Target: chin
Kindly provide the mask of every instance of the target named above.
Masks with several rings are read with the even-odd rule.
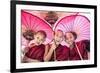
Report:
[[[40,45],[41,45],[41,43],[37,44]]]
[[[56,45],[59,45],[61,43],[56,43]]]

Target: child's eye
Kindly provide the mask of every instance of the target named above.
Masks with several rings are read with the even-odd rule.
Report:
[[[36,38],[39,39],[39,37]]]

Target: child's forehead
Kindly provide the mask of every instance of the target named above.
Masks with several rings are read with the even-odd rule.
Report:
[[[63,32],[59,30],[58,30],[54,32],[56,33],[54,34],[62,34],[63,36]]]
[[[73,34],[70,32],[66,32],[66,34]]]
[[[43,36],[43,34],[39,32],[35,34],[38,36]]]
[[[74,35],[70,32],[68,32],[64,34],[66,35],[64,36],[72,36]]]
[[[38,33],[35,35],[41,38],[44,38],[44,35],[41,33]]]

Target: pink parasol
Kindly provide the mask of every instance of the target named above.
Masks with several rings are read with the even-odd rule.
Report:
[[[54,30],[58,30],[58,29],[63,31],[64,33],[67,32],[71,31],[76,32],[77,36],[76,42],[83,40],[90,40],[90,22],[87,17],[80,15],[69,15],[71,16],[67,16],[63,18],[58,22],[57,23]]]
[[[47,35],[46,42],[44,43],[49,43],[52,39],[53,35],[53,31],[51,27],[48,25],[47,24],[45,21],[40,18],[36,16],[26,12],[22,10],[21,13],[21,20],[22,26],[22,30],[34,30],[32,31],[36,32],[40,30],[45,31]]]

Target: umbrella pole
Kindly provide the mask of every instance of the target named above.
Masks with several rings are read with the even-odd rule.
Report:
[[[54,49],[54,61],[56,61],[56,49]],[[54,42],[57,48],[57,46],[55,40],[54,41]]]
[[[56,61],[56,51],[54,49],[54,61]]]
[[[76,43],[75,45],[76,47],[79,55],[81,59],[82,60],[83,60],[82,56]]]

